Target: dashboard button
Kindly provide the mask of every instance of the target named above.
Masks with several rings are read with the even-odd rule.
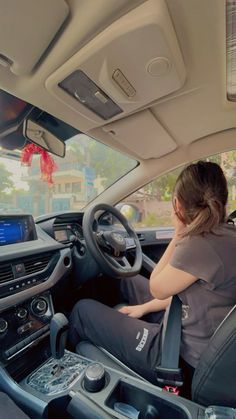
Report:
[[[17,311],[17,317],[21,320],[25,320],[27,318],[28,314],[28,312],[26,308],[22,307],[20,308],[18,308]]]
[[[18,263],[20,264],[13,265],[13,270],[15,278],[17,278],[21,276],[24,276],[25,272],[25,267],[23,263]]]

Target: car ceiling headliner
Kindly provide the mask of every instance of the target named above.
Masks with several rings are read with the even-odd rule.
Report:
[[[226,101],[226,63],[225,40],[225,2],[221,0],[165,0],[169,11],[184,60],[187,75],[186,80],[182,88],[150,104],[146,107],[176,143],[176,149],[167,155],[155,159],[151,158],[146,161],[139,157],[140,165],[137,167],[135,177],[126,184],[127,192],[135,188],[140,182],[145,183],[156,175],[190,160],[235,147],[235,136],[236,104]],[[8,69],[0,65],[0,88],[9,92],[61,119],[81,131],[81,122],[78,114],[54,97],[45,87],[46,79],[70,57],[105,28],[132,9],[146,2],[139,0],[123,0],[118,2],[114,0],[95,0],[80,1],[67,0],[70,10],[70,16],[60,35],[47,51],[43,58],[30,74],[20,76],[16,76]],[[123,143],[114,140],[100,126],[86,133],[137,158],[136,154],[127,150]],[[156,134],[154,129],[150,134],[155,138]]]

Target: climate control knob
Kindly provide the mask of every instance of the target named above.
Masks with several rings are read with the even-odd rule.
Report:
[[[17,314],[16,312],[18,319],[23,320],[25,320],[27,318],[28,314],[28,312],[26,308],[22,307],[21,307],[17,309]]]
[[[8,324],[6,320],[2,318],[0,318],[0,334],[4,334],[2,333],[6,332],[7,328],[8,328]]]
[[[47,311],[48,307],[48,303],[46,299],[42,298],[37,298],[32,301],[31,306],[32,313],[36,315],[36,316],[40,316],[44,315]]]

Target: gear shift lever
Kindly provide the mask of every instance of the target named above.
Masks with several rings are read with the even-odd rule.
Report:
[[[52,356],[54,359],[58,359],[62,358],[64,354],[66,341],[67,337],[68,327],[69,323],[66,317],[61,313],[56,313],[52,318],[50,324],[50,340],[51,352]]]
[[[67,391],[71,387],[71,383],[77,380],[88,363],[85,361],[81,362],[80,358],[78,355],[65,350],[66,341],[69,322],[62,313],[58,313],[53,316],[50,325],[50,338],[51,352],[52,356],[42,365],[31,374],[28,383],[34,389],[46,395],[55,395]]]

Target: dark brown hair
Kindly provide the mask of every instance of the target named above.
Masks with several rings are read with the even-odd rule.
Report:
[[[174,192],[174,196],[177,197],[183,209],[179,217],[183,223],[187,226],[186,234],[189,235],[200,234],[214,231],[217,226],[225,221],[226,215],[226,205],[228,196],[227,181],[221,168],[218,164],[210,162],[200,161],[186,167],[180,174],[176,182]]]

